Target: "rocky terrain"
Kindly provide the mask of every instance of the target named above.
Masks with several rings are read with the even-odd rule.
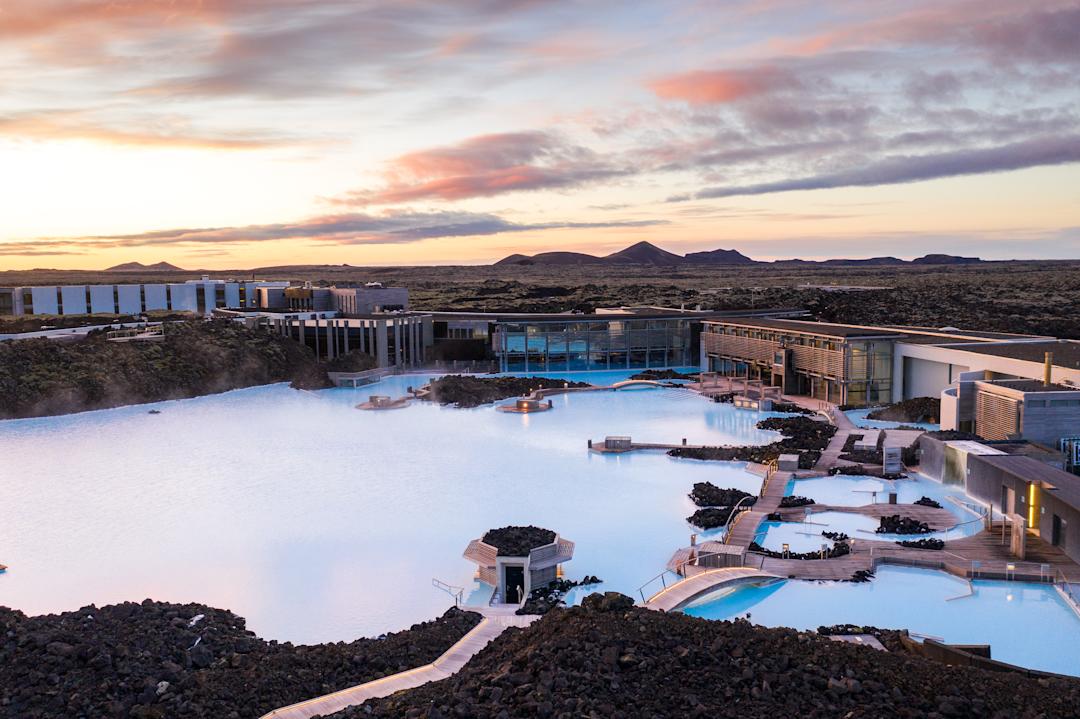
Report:
[[[868,413],[867,418],[873,420],[878,420],[909,423],[935,423],[939,421],[941,405],[940,398],[920,397],[906,400],[880,408],[875,409]]]
[[[744,621],[712,621],[634,608],[629,598],[610,594],[590,596],[581,607],[551,611],[526,630],[510,630],[482,651],[460,672],[449,679],[335,714],[335,719],[374,717],[421,719],[533,717],[563,719],[584,717],[701,718],[910,719],[1074,718],[1080,705],[1080,680],[1040,679],[939,664],[898,651],[886,652],[827,640],[814,633],[756,627]]]
[[[546,529],[530,525],[528,526],[509,526],[488,530],[482,537],[483,542],[497,548],[497,556],[527,556],[532,549],[555,542],[556,532]]]
[[[330,386],[325,366],[316,360],[312,350],[290,339],[268,332],[249,329],[238,323],[226,320],[169,323],[163,342],[107,342],[103,333],[93,334],[84,340],[70,343],[41,339],[0,342],[0,419],[63,414],[133,404],[192,397],[276,382],[290,382],[297,387],[312,389]]]
[[[511,397],[522,397],[537,389],[571,387],[578,388],[590,387],[588,383],[577,382],[541,377],[482,377],[470,375],[447,375],[434,380],[430,384],[431,390],[430,399],[442,405],[450,405],[460,408],[473,408]]]
[[[264,641],[245,629],[245,620],[227,611],[196,604],[177,605],[148,601],[100,607],[91,606],[58,615],[28,617],[20,612],[0,607],[0,718],[23,719],[131,718],[136,719],[245,719],[258,717],[272,709],[431,662],[480,621],[477,614],[451,609],[438,619],[378,638],[309,646]]]
[[[792,417],[771,417],[757,423],[757,428],[778,431],[785,437],[781,440],[764,445],[729,447],[679,447],[667,451],[668,456],[702,460],[725,461],[742,461],[765,463],[777,459],[781,454],[796,453],[800,454],[799,469],[812,469],[836,431],[835,427],[828,423],[814,420],[804,416]]]
[[[735,488],[720,488],[710,482],[700,482],[694,484],[692,490],[688,496],[699,507],[732,506],[753,495],[749,493]],[[752,501],[746,505],[753,505]]]

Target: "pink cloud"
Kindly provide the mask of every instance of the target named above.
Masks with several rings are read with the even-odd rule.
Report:
[[[659,98],[673,100],[682,100],[694,105],[720,104],[766,94],[781,89],[796,87],[799,83],[791,72],[773,67],[759,67],[750,69],[730,70],[696,71],[667,76],[651,82],[649,86]]]
[[[347,204],[390,204],[420,200],[453,201],[520,191],[570,187],[623,173],[589,151],[545,131],[481,135],[450,146],[432,148],[402,155],[391,162],[386,172],[387,184],[379,189],[355,192],[337,202]]]

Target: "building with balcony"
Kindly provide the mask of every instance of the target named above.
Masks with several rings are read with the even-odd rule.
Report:
[[[962,381],[1030,380],[1043,378],[1045,354],[1050,352],[1052,380],[1068,389],[1080,386],[1080,343],[1044,337],[943,328],[847,325],[776,318],[747,317],[705,320],[701,338],[702,370],[761,380],[767,385],[782,387],[784,394],[809,396],[839,404],[859,406],[888,403],[922,396],[943,397],[943,428],[958,422],[957,393],[942,394]],[[1046,397],[1046,409],[1068,407],[1058,403],[1069,398]],[[970,417],[974,422],[974,398],[971,394]]]
[[[702,367],[705,371],[760,380],[767,386],[781,387],[783,394],[809,396],[837,404],[865,405],[891,401],[893,390],[893,360],[895,343],[905,335],[895,329],[864,327],[772,318],[737,318],[721,320],[707,320],[701,339]]]

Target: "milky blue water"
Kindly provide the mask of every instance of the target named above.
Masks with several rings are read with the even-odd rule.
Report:
[[[910,630],[939,638],[949,643],[991,644],[993,659],[1047,671],[1080,676],[1080,621],[1051,586],[979,580],[972,582],[974,596],[950,600],[968,594],[968,582],[943,572],[886,566],[879,568],[876,578],[870,583],[819,582],[786,580],[765,587],[745,585],[700,600],[686,609],[686,614],[711,619],[732,619],[749,615],[752,622],[766,626],[783,626],[812,631],[819,626],[846,623]]]
[[[500,413],[493,406],[462,410],[416,402],[403,409],[370,412],[353,409],[371,394],[400,395],[428,378],[400,375],[363,388],[305,392],[276,385],[193,399],[47,418],[0,422],[0,494],[5,506],[0,528],[0,562],[11,567],[0,579],[0,603],[35,614],[145,598],[179,602],[197,601],[234,610],[264,637],[303,642],[346,640],[402,628],[445,611],[450,598],[431,586],[432,577],[472,590],[475,567],[461,557],[468,542],[494,526],[534,523],[557,531],[578,544],[566,576],[598,575],[606,582],[598,588],[631,593],[662,569],[674,549],[687,544],[692,529],[684,520],[695,509],[686,495],[697,480],[756,492],[761,481],[738,464],[675,460],[658,451],[609,456],[588,452],[586,440],[626,434],[640,441],[716,444],[770,442],[777,436],[754,427],[766,415],[709,402],[683,389],[651,389],[556,396],[554,411],[528,415]],[[600,385],[629,376],[628,372],[578,373]]]
[[[929,431],[935,431],[940,430],[940,424],[920,422],[911,422],[907,423],[891,421],[875,420],[868,419],[867,416],[875,408],[864,408],[866,409],[849,410],[845,412],[848,417],[857,427],[867,429],[894,429],[902,426],[909,427],[917,427]]]

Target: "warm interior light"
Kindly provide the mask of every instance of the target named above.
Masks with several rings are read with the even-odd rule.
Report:
[[[1036,497],[1036,488],[1034,483],[1029,483],[1028,502],[1028,524],[1029,528],[1034,528],[1036,523],[1035,521]]]

